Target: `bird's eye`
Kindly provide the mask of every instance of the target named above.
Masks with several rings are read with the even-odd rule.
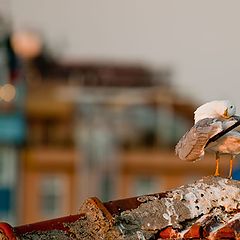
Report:
[[[231,105],[230,108],[231,109],[234,107]]]

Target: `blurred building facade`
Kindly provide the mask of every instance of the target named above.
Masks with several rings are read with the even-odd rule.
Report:
[[[192,164],[182,162],[174,155],[174,146],[183,133],[192,125],[195,102],[178,94],[180,91],[205,101],[220,95],[238,102],[237,94],[232,94],[233,86],[237,86],[235,81],[239,75],[238,58],[239,32],[234,27],[239,17],[238,8],[231,4],[230,12],[226,3],[219,4],[217,12],[215,2],[209,3],[207,7],[202,2],[197,5],[188,1],[176,3],[156,1],[154,5],[144,1],[140,3],[119,1],[118,4],[108,1],[98,4],[88,1],[71,4],[52,1],[35,2],[30,0],[20,1],[2,0],[0,6],[1,13],[0,18],[0,220],[21,224],[64,215],[76,212],[82,201],[89,196],[97,196],[103,201],[148,193],[164,191],[204,175],[213,173],[215,161],[207,155],[205,160]],[[147,61],[156,67],[168,64],[175,67],[178,84],[182,89],[172,89],[171,84],[171,69],[162,69],[157,74],[145,65],[101,63],[87,63],[83,60],[76,63],[57,63],[47,55],[41,54],[32,60],[20,61],[12,49],[10,38],[11,32],[9,26],[1,16],[10,17],[15,30],[29,26],[42,31],[53,50],[69,59],[114,59]],[[18,45],[25,51],[20,51],[26,58],[42,49],[41,41],[33,36],[34,41],[30,43],[23,37]],[[215,92],[216,84],[226,79],[233,82]],[[226,170],[228,161],[221,161],[221,165]],[[235,169],[234,174],[239,177],[239,168]],[[232,17],[223,18],[227,14]],[[205,88],[209,85],[209,93]],[[191,89],[184,88],[191,85]]]
[[[174,154],[174,146],[178,140],[192,124],[193,112],[195,108],[194,104],[178,95],[177,91],[171,88],[169,70],[163,70],[156,73],[146,66],[125,64],[79,63],[57,63],[43,56],[22,65],[15,60],[15,64],[9,65],[9,59],[11,55],[6,55],[1,67],[7,74],[1,77],[1,89],[8,83],[15,88],[17,95],[10,101],[4,100],[4,94],[1,102],[0,131],[0,218],[11,223],[27,223],[61,216],[76,213],[82,201],[91,196],[97,196],[103,201],[128,197],[149,193],[164,191],[186,182],[191,178],[197,178],[203,175],[210,174],[213,161],[204,161],[197,166],[181,163]],[[1,54],[7,53],[6,38],[1,50]]]
[[[39,52],[38,40],[32,34],[20,39],[21,47],[17,49],[26,57],[39,53],[33,60],[20,61],[13,51],[8,31],[3,30],[0,40],[0,107],[0,219],[14,224],[18,223],[22,224],[75,213],[83,200],[92,196],[98,197],[103,201],[162,191],[175,187],[199,176],[210,174],[213,161],[204,161],[196,166],[183,163],[178,160],[174,153],[174,146],[178,140],[192,124],[195,106],[193,102],[180,96],[177,90],[171,87],[171,72],[168,68],[156,72],[146,65],[119,63],[96,63],[90,62],[64,63],[56,62],[48,56]],[[30,48],[26,41],[29,43],[29,37],[33,43]]]
[[[174,153],[174,147],[177,141],[192,124],[194,104],[181,97],[169,85],[169,75],[164,71],[157,76],[145,66],[101,64],[67,63],[53,66],[45,72],[41,71],[41,65],[30,66],[26,80],[27,80],[28,92],[26,96],[26,112],[27,130],[26,145],[22,148],[21,163],[21,179],[20,222],[26,223],[60,216],[76,212],[82,201],[91,196],[96,196],[105,201],[149,193],[164,191],[189,181],[189,177],[194,179],[212,172],[210,166],[214,167],[214,161],[204,161],[196,167],[179,161]]]

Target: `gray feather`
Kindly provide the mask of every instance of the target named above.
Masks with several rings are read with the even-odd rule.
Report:
[[[209,139],[218,133],[223,130],[222,123],[221,121],[211,118],[206,118],[197,122],[179,141],[175,148],[175,151],[179,158],[183,160],[190,161],[195,161],[203,157],[204,153],[204,149]]]

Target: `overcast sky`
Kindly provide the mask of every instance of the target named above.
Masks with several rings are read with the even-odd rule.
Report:
[[[164,66],[170,67],[174,70],[173,83],[178,89],[201,103],[214,99],[229,99],[236,103],[240,111],[240,99],[239,95],[240,83],[240,1],[236,0],[200,0],[196,1],[190,0],[151,0],[90,0],[86,1],[82,0],[0,0],[1,5],[12,18],[13,28],[17,29],[26,28],[33,28],[43,33],[50,47],[60,51],[66,59],[93,60],[140,62],[146,63],[155,68],[160,68]]]

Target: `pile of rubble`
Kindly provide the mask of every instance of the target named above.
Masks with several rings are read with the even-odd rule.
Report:
[[[61,239],[65,240],[82,239],[137,239],[141,240],[150,239],[187,239],[192,238],[217,239],[221,238],[230,239],[240,239],[240,182],[233,180],[217,177],[207,177],[190,184],[185,185],[168,192],[112,201],[104,203],[100,202],[97,198],[90,198],[83,204],[78,215],[71,216],[39,223],[12,228],[9,226],[8,231],[18,239],[24,240],[31,239],[37,240],[44,239]],[[4,239],[4,234],[8,235],[0,223],[0,239]]]

